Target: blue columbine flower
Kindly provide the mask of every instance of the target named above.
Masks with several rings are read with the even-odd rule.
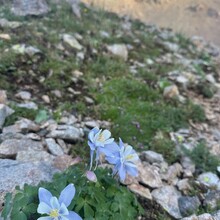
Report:
[[[127,173],[132,176],[136,176],[138,175],[138,171],[135,162],[140,159],[139,158],[137,154],[133,148],[129,145],[125,145],[122,141],[123,140],[119,139],[119,145],[112,145],[111,147],[112,153],[113,151],[112,155],[110,155],[106,156],[106,160],[111,164],[114,164],[113,174],[114,174],[118,173],[120,180],[124,182],[124,181],[126,177],[126,173]]]
[[[96,163],[98,162],[100,153],[104,153],[106,155],[110,154],[109,153],[109,148],[105,147],[108,145],[113,143],[114,139],[115,138],[110,138],[111,136],[111,132],[106,129],[104,130],[98,128],[98,127],[94,127],[89,133],[88,138],[88,144],[90,147],[90,160],[91,158],[90,166],[90,170],[91,170],[93,158],[94,152],[96,152]]]
[[[64,188],[61,193],[59,199],[53,196],[52,195],[49,191],[45,189],[40,187],[39,190],[38,194],[40,203],[39,203],[38,207],[37,212],[41,214],[47,214],[48,216],[38,218],[37,220],[82,220],[82,218],[76,213],[72,211],[68,211],[67,207],[69,206],[75,194],[75,188],[73,184],[70,184]]]

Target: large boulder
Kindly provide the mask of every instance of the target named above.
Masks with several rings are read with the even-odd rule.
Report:
[[[34,15],[36,16],[46,14],[49,10],[48,4],[47,4],[46,0],[13,0],[13,4],[12,11],[15,15],[21,16]]]

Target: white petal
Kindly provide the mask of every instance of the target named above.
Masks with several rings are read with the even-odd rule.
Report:
[[[56,197],[52,197],[50,200],[50,202],[52,209],[56,209],[59,210],[60,209],[60,205],[57,198]]]
[[[49,217],[41,217],[36,220],[53,220],[54,218],[47,216]]]
[[[47,203],[41,202],[38,206],[37,211],[38,213],[43,214],[49,214],[51,210],[51,207],[46,204]]]
[[[105,140],[109,139],[111,136],[111,132],[106,129],[106,130],[103,131],[102,134],[104,136]]]

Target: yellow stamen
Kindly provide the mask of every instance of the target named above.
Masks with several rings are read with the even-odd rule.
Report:
[[[50,215],[49,216],[54,218],[59,217],[59,214],[57,209],[53,209],[50,213]]]
[[[134,157],[131,153],[130,155],[128,155],[124,158],[127,160],[129,160],[133,158]]]

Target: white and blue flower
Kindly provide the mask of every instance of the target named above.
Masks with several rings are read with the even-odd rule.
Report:
[[[97,163],[99,159],[100,153],[104,153],[106,156],[110,154],[109,149],[109,145],[113,143],[114,142],[114,138],[110,138],[111,136],[111,132],[106,129],[104,130],[97,128],[99,127],[94,127],[89,133],[88,138],[88,144],[90,147],[90,160],[91,158],[90,166],[90,170],[91,170],[93,158],[94,152],[96,152],[96,163]]]
[[[76,213],[67,209],[75,195],[75,188],[73,184],[70,184],[64,188],[61,193],[58,199],[52,195],[49,191],[44,188],[40,187],[38,193],[40,203],[39,203],[37,211],[40,214],[47,214],[48,216],[41,217],[36,220],[82,220],[82,218]]]
[[[132,176],[136,176],[138,175],[138,171],[135,162],[140,159],[139,158],[132,146],[124,144],[120,138],[119,140],[119,145],[115,144],[111,146],[111,148],[112,154],[107,156],[106,155],[106,159],[109,163],[114,165],[113,174],[119,173],[118,174],[119,176],[121,181],[124,182],[127,173]]]

